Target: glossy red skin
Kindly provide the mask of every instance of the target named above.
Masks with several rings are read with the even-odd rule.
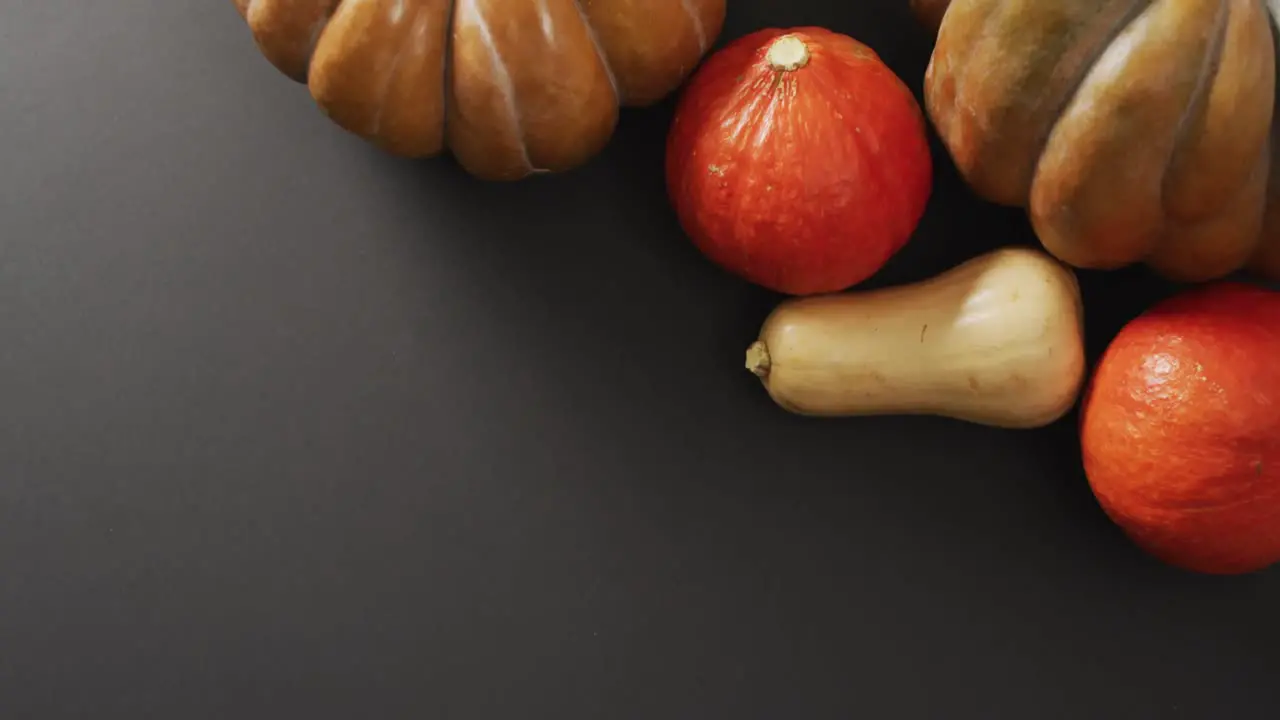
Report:
[[[805,295],[844,290],[869,278],[909,241],[926,208],[932,189],[932,163],[924,114],[910,90],[872,50],[851,38],[817,27],[764,29],[737,39],[705,60],[680,96],[668,139],[666,163],[668,192],[682,227],[701,252],[717,264],[744,279],[784,294]],[[806,42],[811,56],[807,65],[791,72],[775,71],[765,58],[772,41],[788,33]]]
[[[1280,561],[1280,293],[1245,284],[1223,282],[1188,290],[1157,305],[1127,325],[1105,351],[1082,401],[1081,432],[1084,465],[1092,490],[1106,513],[1143,549],[1170,565],[1205,574],[1239,574],[1257,571]]]

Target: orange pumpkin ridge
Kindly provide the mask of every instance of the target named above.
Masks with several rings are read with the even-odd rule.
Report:
[[[488,180],[516,180],[537,172],[561,172],[581,166],[602,150],[614,132],[620,108],[649,105],[672,93],[696,66],[722,30],[727,0],[320,0],[233,0],[264,57],[286,76],[307,84],[316,103],[334,123],[391,153],[409,157],[430,157],[449,151],[470,174]]]
[[[924,107],[958,170],[977,195],[995,203],[1024,208],[1042,245],[1060,259],[1079,268],[1112,269],[1143,262],[1169,279],[1206,283],[1245,268],[1280,281],[1280,170],[1270,151],[1280,130],[1275,123],[1277,56],[1272,15],[1264,0],[1209,0],[1185,3],[1144,0],[1083,0],[1034,4],[1001,0],[908,0],[919,22],[937,35],[925,78]]]

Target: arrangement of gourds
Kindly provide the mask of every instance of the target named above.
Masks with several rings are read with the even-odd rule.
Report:
[[[923,412],[1010,429],[1047,426],[1079,405],[1082,462],[1099,505],[1142,549],[1175,566],[1206,573],[1248,573],[1280,562],[1280,363],[1280,293],[1257,283],[1226,279],[1240,270],[1260,280],[1280,280],[1280,113],[1276,109],[1278,31],[1265,0],[907,0],[923,28],[936,36],[920,103],[871,48],[846,35],[816,27],[758,30],[714,50],[725,20],[726,0],[234,0],[263,55],[282,73],[306,85],[319,107],[338,125],[392,153],[419,158],[450,152],[468,173],[494,181],[581,167],[609,142],[621,108],[646,106],[679,91],[665,159],[671,205],[687,235],[709,260],[755,284],[786,295],[746,349],[746,365],[780,408],[817,417]],[[856,290],[910,240],[931,193],[930,125],[972,191],[987,202],[1023,208],[1042,248],[1005,247],[912,286]],[[1190,288],[1154,306],[1124,327],[1092,370],[1085,361],[1083,330],[1087,310],[1074,272],[1111,270],[1139,263]]]

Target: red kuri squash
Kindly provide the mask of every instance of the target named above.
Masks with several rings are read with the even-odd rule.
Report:
[[[1245,284],[1224,282],[1195,287],[1156,305],[1121,329],[1100,360],[1081,406],[1081,438],[1085,471],[1102,508],[1141,548],[1169,564],[1198,572],[1231,574],[1255,571],[1280,561],[1280,364],[1280,293]]]
[[[667,186],[681,224],[699,250],[723,268],[751,282],[782,293],[804,295],[844,290],[869,278],[908,242],[925,210],[931,191],[932,167],[924,114],[909,88],[869,47],[847,36],[816,27],[761,30],[738,39],[707,59],[689,82],[679,100],[667,145]]]

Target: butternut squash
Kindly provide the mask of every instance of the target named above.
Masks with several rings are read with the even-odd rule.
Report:
[[[1111,269],[1142,262],[1170,280],[1204,283],[1247,267],[1264,278],[1280,279],[1280,206],[1280,130],[1274,127],[1277,60],[1273,14],[1264,0],[908,0],[919,21],[937,35],[924,83],[924,106],[955,165],[975,193],[991,202],[1025,208],[1040,242],[1056,257],[1079,268]]]
[[[770,313],[746,354],[746,368],[757,375],[774,403],[795,414],[826,417],[895,414],[931,414],[1003,428],[1033,428],[1053,423],[1074,407],[1086,375],[1083,315],[1079,286],[1073,271],[1039,249],[1010,247],[979,256],[926,281],[896,287],[786,299]]]

